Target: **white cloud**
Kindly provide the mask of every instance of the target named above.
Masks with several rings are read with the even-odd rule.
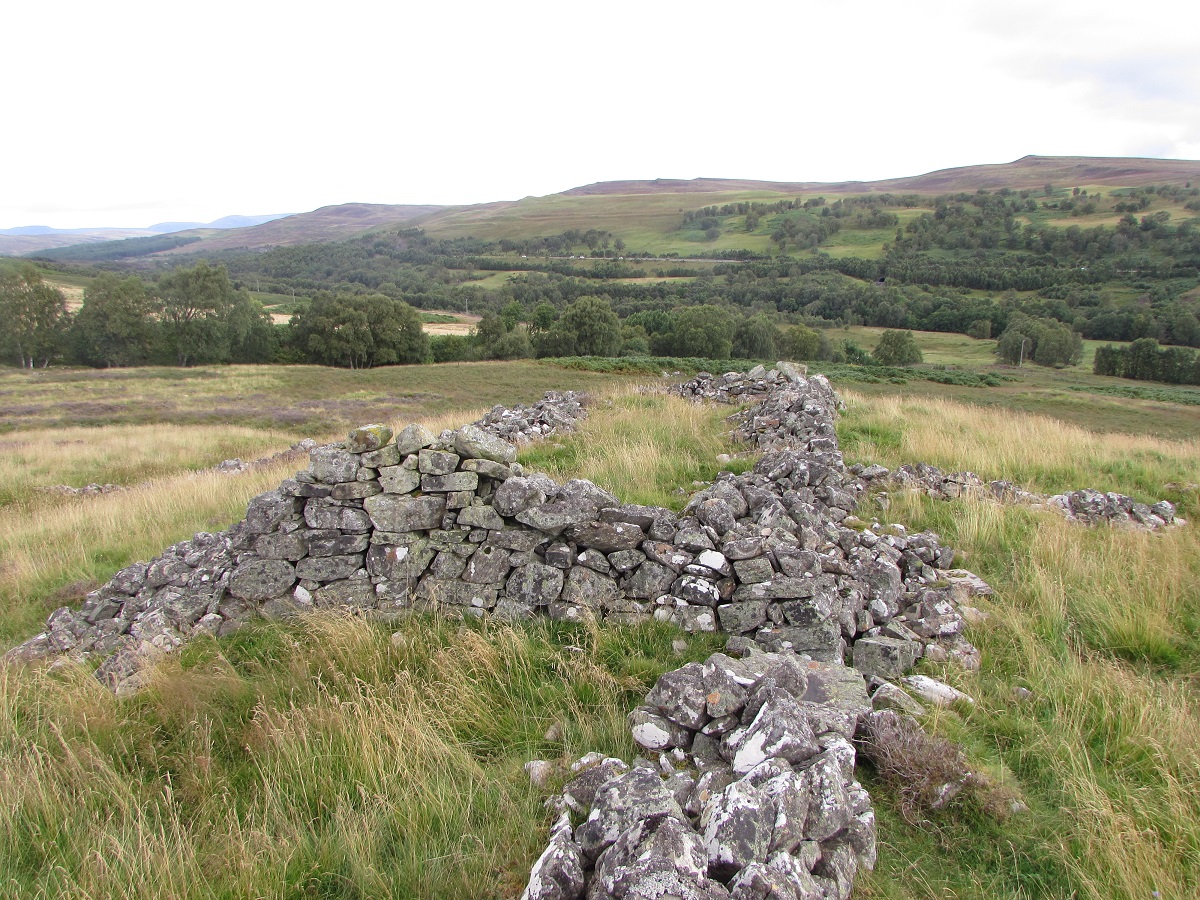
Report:
[[[199,7],[121,0],[102,5],[73,0],[53,5],[24,4],[6,15],[6,31],[27,37],[10,43],[0,65],[10,128],[23,136],[0,145],[0,225],[144,225],[164,219],[209,220],[224,214],[299,211],[338,202],[469,203],[547,193],[594,181],[631,178],[718,176],[787,180],[875,179],[1036,154],[1200,156],[1200,67],[1195,60],[1197,12],[1152,0],[1137,7],[1103,3],[861,2],[856,4],[621,2],[589,7],[544,2],[431,4],[363,2],[339,9],[325,4],[219,0]]]

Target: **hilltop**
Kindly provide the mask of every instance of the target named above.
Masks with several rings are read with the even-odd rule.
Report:
[[[561,192],[567,196],[668,193],[753,192],[761,191],[787,193],[806,192],[834,193],[907,192],[930,192],[1010,189],[1014,190],[1042,188],[1047,182],[1083,185],[1138,186],[1153,183],[1197,178],[1200,174],[1200,161],[1139,158],[1048,157],[1030,155],[1009,163],[976,165],[938,170],[921,175],[871,181],[815,182],[774,182],[720,178],[634,180],[601,182]]]
[[[737,202],[774,202],[784,197],[821,195],[831,201],[843,197],[907,193],[932,194],[985,190],[1042,191],[1047,184],[1062,188],[1134,188],[1163,183],[1200,183],[1200,161],[1126,158],[1028,156],[1012,162],[945,169],[920,175],[872,181],[814,182],[778,182],[717,178],[599,182],[544,196],[457,206],[350,203],[328,206],[249,227],[219,230],[213,225],[173,232],[168,240],[153,236],[139,243],[114,245],[112,258],[223,252],[341,241],[375,230],[417,226],[433,237],[523,240],[578,228],[628,232],[627,243],[659,252],[670,248],[655,239],[678,228],[680,214],[697,206]],[[65,235],[15,239],[0,235],[0,252],[30,255],[49,248],[107,239],[93,234],[73,241]],[[763,241],[734,241],[730,246],[763,250]],[[108,236],[125,238],[148,235],[148,231]],[[76,254],[55,252],[49,257],[76,258]],[[98,259],[90,253],[77,258]]]

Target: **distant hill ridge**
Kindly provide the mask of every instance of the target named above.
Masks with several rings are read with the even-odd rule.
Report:
[[[0,230],[0,255],[18,255],[88,243],[106,242],[134,237],[146,237],[199,229],[229,230],[258,226],[285,217],[291,214],[269,214],[265,215],[228,215],[208,223],[184,222],[163,222],[141,228],[97,227],[61,229],[40,225],[22,226]]]
[[[926,195],[987,189],[1040,190],[1044,185],[1124,187],[1200,181],[1200,161],[1144,158],[1051,157],[1030,155],[1009,163],[977,165],[939,170],[920,175],[872,181],[814,182],[779,182],[719,178],[628,180],[592,183],[547,196],[459,206],[346,203],[288,216],[245,217],[231,216],[199,227],[186,223],[162,223],[145,230],[69,232],[32,226],[0,232],[0,254],[27,254],[84,243],[172,233],[200,240],[157,252],[156,256],[227,250],[256,250],[279,246],[338,241],[358,236],[372,229],[399,226],[419,226],[435,237],[530,237],[580,226],[617,230],[632,221],[645,223],[668,216],[674,219],[680,206],[727,202],[747,193],[814,194],[918,193]],[[650,203],[654,196],[721,194],[692,201]],[[572,210],[566,214],[562,198],[571,198]]]
[[[1169,181],[1200,179],[1200,161],[1137,158],[1048,157],[1030,155],[1009,163],[977,165],[939,170],[921,175],[871,181],[815,182],[777,182],[702,177],[690,180],[665,179],[600,182],[561,192],[569,196],[624,194],[721,192],[761,190],[786,193],[824,191],[832,193],[917,192],[921,193],[1003,188],[1020,189],[1041,188],[1045,183],[1131,186]]]

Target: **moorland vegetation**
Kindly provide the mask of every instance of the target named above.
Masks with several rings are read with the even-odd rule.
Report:
[[[149,688],[131,699],[115,699],[82,667],[0,669],[0,810],[0,882],[11,895],[160,895],[515,897],[542,845],[548,814],[522,766],[533,757],[564,763],[589,750],[633,756],[624,716],[661,672],[714,650],[711,638],[683,636],[659,623],[638,627],[472,625],[419,617],[387,625],[327,614],[299,622],[258,624],[225,639],[202,639],[163,663]],[[855,888],[864,897],[1146,897],[1187,897],[1199,889],[1200,812],[1195,680],[1200,651],[1199,546],[1192,526],[1157,535],[1073,526],[1051,514],[977,499],[944,502],[894,493],[888,520],[939,531],[997,591],[969,636],[984,652],[978,675],[926,663],[921,669],[971,694],[976,705],[929,713],[926,728],[965,747],[968,764],[1003,789],[1001,806],[965,800],[912,818],[899,791],[880,779],[868,780],[880,820],[880,867]],[[4,500],[3,630],[13,642],[28,634],[51,606],[70,602],[117,569],[193,532],[224,527],[254,494],[291,474],[295,460],[242,475],[193,474],[234,450],[250,455],[286,446],[298,432],[247,432],[213,444],[224,424],[195,425],[172,439],[173,459],[157,442],[219,394],[245,390],[250,368],[129,370],[124,388],[179,397],[179,406],[148,405],[158,424],[136,435],[125,425],[97,425],[79,446],[70,430],[13,431],[1,449],[9,472],[27,472],[25,489]],[[892,397],[849,391],[838,432],[850,462],[928,462],[1050,491],[1095,484],[1147,499],[1169,498],[1194,519],[1200,452],[1195,442],[1086,431],[1054,419],[927,396],[901,396],[888,384]],[[560,388],[588,386],[600,392],[582,433],[525,450],[524,464],[562,476],[586,476],[631,501],[682,504],[693,480],[713,477],[717,453],[734,451],[721,436],[723,412],[622,386],[620,378],[524,362],[459,365],[457,380],[473,379],[456,402],[431,390],[394,421],[423,420],[435,430],[475,418],[483,405],[541,371]],[[127,491],[80,500],[36,491],[32,486],[115,474],[131,442],[162,462],[152,481],[125,472]],[[448,366],[342,372],[362,384],[399,372],[433,386]],[[107,403],[78,378],[55,387],[98,409]],[[208,390],[192,398],[158,375],[215,372],[191,383]],[[1169,421],[1179,407],[1139,400],[1149,415]]]

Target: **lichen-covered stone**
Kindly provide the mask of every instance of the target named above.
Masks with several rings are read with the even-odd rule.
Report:
[[[368,515],[364,510],[341,505],[336,502],[322,498],[315,498],[307,501],[304,510],[304,519],[309,528],[318,529],[330,529],[348,533],[366,533],[372,529],[372,523]]]
[[[881,637],[863,637],[856,641],[853,648],[853,667],[867,677],[873,676],[890,680],[901,676],[915,665],[921,651],[921,645],[916,642],[880,636]]]
[[[646,698],[647,704],[657,708],[667,719],[692,730],[699,730],[708,719],[703,665],[697,663],[691,663],[660,676]]]
[[[439,527],[446,510],[445,498],[441,496],[430,496],[410,497],[388,494],[381,494],[364,500],[364,508],[373,526],[377,529],[390,532],[405,532],[435,529]]]
[[[530,563],[514,570],[508,578],[505,590],[509,597],[522,602],[537,606],[544,606],[559,598],[563,588],[565,578],[561,569],[537,563]]]
[[[566,602],[598,609],[617,598],[621,594],[617,583],[610,577],[586,568],[578,566],[571,568],[567,576],[562,598]]]
[[[379,450],[392,439],[393,431],[391,427],[385,424],[371,424],[356,428],[348,434],[345,444],[348,451],[359,454]]]
[[[317,481],[327,484],[334,484],[354,481],[360,466],[359,457],[353,452],[331,445],[314,449],[310,455],[310,472]]]
[[[490,505],[467,506],[458,512],[458,525],[465,525],[474,528],[482,528],[492,530],[501,530],[506,526],[503,519]]]
[[[573,840],[569,817],[565,813],[552,829],[549,845],[532,867],[529,881],[520,900],[581,900],[585,890],[584,859],[581,850]]]
[[[295,570],[298,578],[314,581],[335,581],[348,578],[364,566],[364,556],[361,553],[320,557],[308,557],[298,562]]]
[[[263,601],[285,594],[297,580],[294,566],[288,561],[280,559],[258,559],[245,562],[236,568],[230,581],[229,591],[234,596],[246,600]]]
[[[478,477],[476,473],[464,471],[438,475],[426,474],[421,477],[421,490],[425,492],[438,492],[443,493],[450,492],[475,491],[478,487]]]
[[[516,448],[508,442],[472,425],[466,425],[457,430],[454,443],[455,449],[460,456],[469,459],[484,459],[503,464],[510,464],[516,460]]]
[[[671,816],[681,821],[684,817],[678,805],[655,771],[643,768],[635,768],[611,780],[599,790],[587,820],[576,829],[576,839],[587,857],[593,860],[616,841],[619,836],[637,822],[652,816]]]
[[[411,424],[406,427],[396,436],[395,443],[398,453],[401,458],[415,453],[434,444],[437,439],[435,435],[423,426],[418,424]]]
[[[632,576],[625,582],[624,589],[629,596],[638,598],[653,599],[668,593],[675,579],[675,572],[669,568],[658,563],[648,560],[639,566]]]
[[[700,823],[711,875],[719,879],[728,879],[750,864],[765,862],[769,852],[775,816],[772,800],[765,792],[746,781],[734,781],[723,792],[711,798],[701,814]]]
[[[260,535],[255,543],[255,551],[260,557],[287,560],[294,562],[305,556],[308,551],[308,543],[303,533],[292,532],[286,534],[280,533]]]
[[[592,522],[572,525],[565,530],[564,537],[582,546],[594,549],[604,553],[632,550],[639,546],[645,538],[645,534],[640,527],[627,523]]]
[[[502,582],[509,570],[509,552],[494,546],[484,545],[475,551],[469,559],[462,576],[464,581],[472,583],[493,583]]]
[[[399,465],[383,467],[379,469],[379,483],[384,493],[393,494],[408,494],[417,489],[420,485],[421,478],[419,473]]]
[[[629,714],[628,720],[634,741],[645,749],[658,752],[678,747],[687,749],[691,740],[691,734],[688,729],[668,719],[657,710],[651,707],[638,707]]]

